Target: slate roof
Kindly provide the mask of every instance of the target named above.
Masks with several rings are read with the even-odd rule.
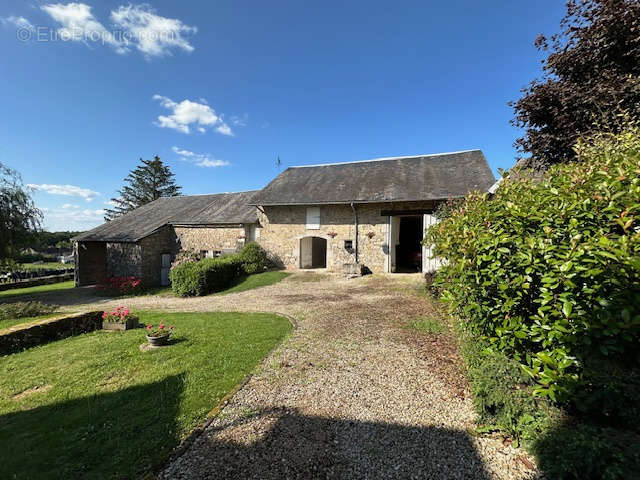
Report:
[[[203,225],[257,223],[257,213],[255,207],[248,204],[257,191],[242,192],[170,197],[162,197],[124,215],[80,235],[73,239],[80,241],[96,241],[135,242],[153,233],[160,228],[166,225]]]
[[[462,196],[473,190],[487,191],[495,181],[494,177],[481,150],[369,160],[365,161],[311,166],[291,167],[284,171],[250,200],[253,205],[295,205],[386,202],[436,200]]]

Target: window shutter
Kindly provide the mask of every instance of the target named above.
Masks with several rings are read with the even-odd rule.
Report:
[[[308,207],[306,211],[306,229],[320,229],[320,207]]]

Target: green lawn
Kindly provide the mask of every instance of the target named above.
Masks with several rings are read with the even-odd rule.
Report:
[[[67,269],[75,267],[73,264],[65,264],[58,262],[45,262],[40,264],[32,263],[25,263],[19,264],[19,270],[31,270],[52,269]]]
[[[0,299],[4,298],[13,297],[24,295],[28,295],[36,293],[44,293],[59,290],[71,289],[74,288],[74,281],[72,280],[67,281],[25,288],[22,288],[10,290],[0,291]]]
[[[49,314],[32,317],[15,318],[7,319],[0,319],[0,330],[1,330],[17,325],[45,319],[64,315],[59,312]]]
[[[206,417],[228,392],[246,377],[291,329],[290,321],[272,314],[208,313],[161,313],[139,312],[142,323],[165,323],[175,325],[174,344],[167,348],[144,352],[139,349],[144,340],[144,329],[121,332],[98,331],[62,340],[4,357],[0,362],[0,478],[24,479],[95,478],[135,478],[164,461],[172,448]]]
[[[241,278],[237,284],[226,290],[217,293],[217,295],[221,295],[231,293],[236,293],[261,287],[271,285],[277,283],[290,275],[290,273],[279,271],[270,271],[266,272],[255,274]]]

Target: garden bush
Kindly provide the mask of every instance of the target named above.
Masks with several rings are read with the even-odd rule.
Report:
[[[242,273],[243,260],[239,254],[222,256],[218,258],[208,258],[195,262],[188,262],[182,263],[170,270],[170,276],[173,292],[179,296],[200,296],[219,291],[230,287]]]
[[[0,305],[0,320],[7,320],[19,318],[34,317],[42,315],[46,315],[54,312],[58,309],[57,305],[44,304],[44,303],[36,301],[30,301],[28,302],[18,302]]]
[[[173,292],[177,295],[182,297],[189,296],[195,296],[204,295],[206,290],[205,276],[199,262],[194,262],[188,261],[171,268],[170,273],[170,279]]]
[[[640,451],[638,447],[638,436],[630,432],[588,424],[567,423],[559,426],[533,442],[532,449],[538,460],[539,465],[545,473],[546,478],[568,480],[624,480],[637,478],[640,471]]]
[[[640,145],[640,128],[631,127],[619,135],[602,135],[577,144],[577,162],[553,166],[540,181],[530,179],[524,171],[505,179],[493,197],[479,193],[471,194],[427,233],[426,242],[434,245],[436,255],[447,259],[435,281],[452,308],[466,320],[466,326],[476,337],[486,341],[489,350],[503,353],[517,362],[534,383],[533,392],[557,402],[580,398],[577,392],[590,388],[585,367],[591,359],[603,357],[628,370],[639,365],[638,344],[640,337]]]
[[[558,424],[563,417],[563,413],[544,399],[535,399],[532,393],[533,381],[519,367],[518,363],[499,352],[489,350],[458,322],[457,326],[461,353],[466,365],[472,393],[474,407],[481,425],[480,431],[489,431],[498,430],[515,440],[517,445],[521,440],[528,444],[545,434]]]
[[[260,273],[270,268],[271,264],[266,251],[256,242],[249,242],[244,247],[239,254],[242,260],[242,264],[244,271],[248,274]]]

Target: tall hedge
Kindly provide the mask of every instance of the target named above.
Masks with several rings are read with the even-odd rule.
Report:
[[[640,338],[640,129],[633,127],[616,136],[603,135],[576,146],[577,162],[552,167],[541,181],[531,180],[524,171],[505,179],[494,197],[478,193],[470,195],[438,224],[429,229],[425,242],[434,245],[435,253],[448,261],[437,274],[436,283],[454,310],[466,319],[469,330],[485,339],[493,350],[503,352],[518,361],[523,369],[536,383],[535,394],[548,396],[553,400],[564,400],[578,386],[585,386],[588,376],[587,367],[599,364],[601,358],[634,368],[638,365],[638,342]]]
[[[242,260],[239,255],[235,254],[216,258],[209,258],[194,262],[188,262],[182,263],[171,269],[170,276],[173,292],[179,296],[200,296],[223,290],[231,286],[236,279],[242,274]]]

